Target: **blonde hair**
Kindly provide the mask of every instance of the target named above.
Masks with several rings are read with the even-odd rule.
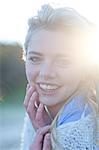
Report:
[[[93,25],[92,23],[87,20],[87,19],[80,15],[77,11],[72,8],[67,7],[63,8],[59,8],[55,9],[50,6],[50,5],[47,4],[42,6],[40,11],[38,11],[38,15],[33,17],[29,19],[28,24],[29,27],[28,30],[26,37],[24,46],[26,51],[27,51],[28,45],[32,35],[39,30],[43,29],[48,30],[61,30],[65,31],[64,30],[68,31],[69,29],[69,31],[73,30],[74,31],[75,29],[77,33],[77,30],[83,34],[84,30],[87,34],[86,35],[92,31]]]
[[[38,31],[43,29],[48,30],[53,30],[51,31],[60,30],[73,32],[75,31],[82,34],[79,35],[81,36],[85,35],[84,36],[86,40],[87,35],[89,37],[91,34],[91,37],[94,31],[94,25],[85,18],[78,13],[77,11],[72,8],[67,7],[63,8],[57,8],[55,9],[53,8],[49,5],[43,5],[40,11],[39,10],[37,16],[35,16],[29,19],[28,24],[29,26],[25,41],[24,46],[26,53],[28,50],[28,45],[31,39],[32,35],[36,33]],[[95,88],[92,84],[92,87],[94,87],[94,92],[95,90]],[[96,104],[96,97],[94,101]],[[98,122],[98,126],[99,128],[99,124]],[[92,93],[91,96],[93,95]],[[84,38],[83,39],[84,41]],[[98,130],[99,132],[99,129]]]

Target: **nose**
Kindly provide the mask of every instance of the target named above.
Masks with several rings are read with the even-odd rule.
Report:
[[[56,77],[56,70],[53,64],[49,62],[44,62],[46,63],[43,63],[40,69],[39,76],[40,74],[40,77],[46,80],[51,79],[52,77],[52,79]]]

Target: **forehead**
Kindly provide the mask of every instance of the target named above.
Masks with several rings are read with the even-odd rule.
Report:
[[[39,52],[50,55],[69,55],[74,56],[78,55],[78,52],[80,55],[82,48],[83,50],[83,45],[81,40],[79,36],[78,35],[67,32],[59,31],[51,31],[45,30],[42,30],[38,31],[33,35],[32,36],[29,43],[28,48],[28,52],[30,51],[34,51]]]

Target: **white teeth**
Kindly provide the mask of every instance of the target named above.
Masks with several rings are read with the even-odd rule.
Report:
[[[38,84],[41,86],[39,87],[45,90],[54,90],[58,88],[58,86],[45,84]]]

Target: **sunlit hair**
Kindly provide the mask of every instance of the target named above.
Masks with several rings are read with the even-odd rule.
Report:
[[[28,24],[29,26],[25,41],[24,47],[26,54],[28,50],[28,46],[31,39],[34,34],[39,31],[43,29],[45,30],[58,31],[65,31],[70,33],[74,33],[78,34],[80,38],[83,38],[81,39],[86,41],[84,42],[87,42],[86,38],[92,37],[95,29],[94,30],[94,25],[85,18],[82,16],[75,10],[71,8],[66,7],[64,8],[53,8],[49,5],[43,5],[40,11],[38,11],[38,14],[32,18],[30,18]],[[96,91],[95,87],[94,80],[92,77],[91,80],[89,82],[89,100],[90,102],[90,97],[93,102],[93,105],[96,104]]]
[[[40,11],[39,10],[37,16],[33,16],[35,17],[29,19],[28,24],[29,26],[27,34],[25,41],[24,47],[27,52],[29,42],[31,38],[32,35],[36,32],[42,29],[49,30],[64,30],[72,32],[74,31],[79,32],[77,31],[84,33],[84,31],[87,32],[86,36],[92,30],[93,26],[93,24],[87,20],[87,19],[80,15],[77,11],[72,8],[67,7],[63,8],[59,8],[55,9],[53,8],[49,5],[43,5]]]
[[[38,11],[37,15],[29,19],[28,24],[29,28],[26,36],[24,46],[25,52],[26,54],[28,50],[28,46],[31,39],[33,35],[37,33],[39,31],[43,29],[45,30],[58,31],[62,31],[67,33],[74,34],[76,39],[77,34],[78,36],[78,38],[82,41],[83,45],[86,45],[88,48],[86,48],[85,49],[85,54],[84,56],[87,61],[87,66],[88,68],[89,59],[88,59],[86,58],[90,57],[89,55],[89,50],[87,53],[86,49],[88,49],[91,51],[90,48],[89,48],[90,43],[90,38],[92,41],[91,36],[93,39],[93,37],[95,30],[94,24],[90,22],[85,18],[78,13],[75,9],[67,7],[61,8],[53,8],[48,4],[42,6],[40,11]],[[92,79],[93,81],[92,76],[90,81],[88,78],[87,83],[85,86],[85,80],[84,85],[85,87],[87,84],[88,89],[90,87],[91,89],[93,88]],[[89,76],[87,77],[90,78]],[[94,93],[94,92],[90,92],[93,93]],[[95,93],[94,95],[95,98]],[[93,97],[92,94],[91,96]],[[92,84],[92,88],[91,87]],[[82,51],[82,48],[81,49]],[[83,50],[84,52],[84,49]],[[94,91],[95,89],[93,90]]]

